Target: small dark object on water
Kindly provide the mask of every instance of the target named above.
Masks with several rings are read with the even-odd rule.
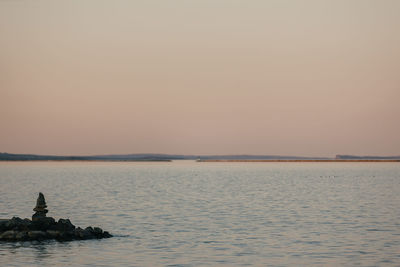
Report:
[[[36,212],[32,215],[32,220],[15,217],[11,219],[0,219],[0,241],[23,241],[38,240],[55,239],[61,241],[95,239],[108,238],[113,236],[105,230],[104,232],[101,228],[88,226],[84,229],[74,226],[69,219],[59,219],[57,223],[54,218],[45,216],[48,211],[43,193],[39,193],[36,206],[33,210]]]

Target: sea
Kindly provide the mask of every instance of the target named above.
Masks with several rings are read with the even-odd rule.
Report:
[[[0,162],[0,218],[7,219],[12,217],[31,218],[38,194],[42,192],[45,196],[50,216],[56,219],[69,218],[76,227],[98,226],[115,236],[109,239],[62,242],[55,241],[31,242],[0,242],[0,266],[400,266],[400,163],[358,162],[349,163],[343,162],[322,163],[310,162],[212,162],[175,161],[167,162]]]

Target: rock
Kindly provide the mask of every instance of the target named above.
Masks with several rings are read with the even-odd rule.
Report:
[[[76,240],[80,239],[74,236],[74,232],[73,231],[71,232],[60,232],[60,234],[56,239],[60,241],[66,241]]]
[[[24,219],[24,220],[18,217],[13,217],[12,219],[8,220],[0,220],[0,232],[3,232],[9,230],[26,230],[30,225],[31,221],[28,219]]]
[[[72,231],[76,228],[75,227],[71,222],[69,219],[59,219],[57,223],[55,225],[54,229],[65,232],[66,231]]]
[[[40,217],[42,218],[37,218],[36,220],[31,222],[31,225],[30,230],[38,230],[45,231],[50,229],[54,226],[56,225],[55,219],[51,217]]]
[[[93,228],[91,227],[86,227],[88,228],[83,229],[85,230],[79,231],[79,237],[82,239],[92,239],[96,237],[93,234]]]
[[[102,229],[98,227],[95,227],[93,228],[94,234],[99,235],[100,235],[104,232],[103,231]]]
[[[21,218],[17,217],[14,217],[11,219],[5,224],[6,228],[10,230],[18,227],[22,224],[23,220]]]
[[[0,240],[6,240],[8,241],[15,240],[15,239],[17,232],[13,230],[9,230],[4,232],[0,235]]]
[[[81,232],[84,230],[82,228],[78,227],[75,229],[74,228],[73,234],[75,237],[79,239],[81,235]]]
[[[85,231],[88,235],[88,239],[92,239],[97,238],[97,237],[93,228],[94,227],[88,226],[90,227],[85,228],[84,233]]]
[[[93,227],[89,226],[90,227],[86,227],[85,230],[86,231],[87,231],[93,234],[94,232],[94,231]]]
[[[30,239],[35,240],[43,240],[47,238],[47,236],[46,232],[42,231],[29,231],[27,234]]]
[[[28,232],[24,231],[20,231],[16,233],[15,239],[18,240],[27,240],[28,238]]]
[[[112,236],[109,232],[105,231],[104,231],[102,235],[102,238],[111,238]]]
[[[6,227],[6,226],[9,220],[5,219],[0,219],[0,232],[4,232],[5,231],[9,229]]]
[[[21,228],[26,229],[26,230],[29,229],[29,228],[32,223],[32,221],[27,218],[25,218],[21,223]]]
[[[61,233],[59,231],[53,230],[47,230],[46,232],[47,236],[52,237],[50,238],[57,239],[59,236],[60,238]]]

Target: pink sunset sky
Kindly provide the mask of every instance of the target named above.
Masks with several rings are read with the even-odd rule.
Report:
[[[337,0],[327,1],[208,0],[186,1],[145,0],[141,1],[0,1],[0,152],[68,155],[146,153],[215,154],[264,154],[318,156],[332,156],[338,154],[379,155],[400,155],[400,1]]]

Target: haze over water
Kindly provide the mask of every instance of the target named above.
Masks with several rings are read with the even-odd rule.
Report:
[[[39,191],[45,194],[50,216],[57,218],[69,218],[77,226],[98,225],[116,236],[110,239],[66,242],[49,241],[45,242],[0,243],[0,265],[13,266],[69,266],[73,265],[102,266],[283,266],[296,266],[397,266],[400,260],[400,165],[396,163],[198,163],[189,161],[151,163],[91,162],[40,162],[0,163],[0,218],[9,218],[13,216],[30,217]]]

